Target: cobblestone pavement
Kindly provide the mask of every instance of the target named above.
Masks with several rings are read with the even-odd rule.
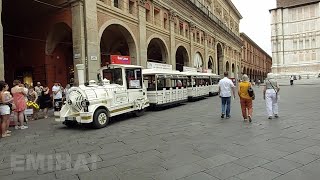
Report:
[[[284,86],[281,90],[279,119],[267,120],[261,89],[255,88],[257,97],[254,103],[254,118],[252,124],[243,122],[240,113],[239,98],[232,102],[232,111],[230,119],[220,119],[220,97],[214,97],[168,109],[154,112],[147,112],[143,117],[122,117],[115,120],[107,128],[96,130],[81,127],[69,129],[51,119],[30,122],[30,128],[26,130],[13,130],[12,137],[0,139],[0,180],[29,179],[77,179],[140,180],[159,179],[204,180],[208,179],[249,180],[303,180],[320,179],[320,132],[319,101],[320,93],[318,84],[313,86]]]

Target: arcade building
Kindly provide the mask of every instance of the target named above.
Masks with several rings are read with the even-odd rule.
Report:
[[[221,75],[227,70],[232,78],[239,78],[242,72],[241,59],[241,54],[243,43],[240,37],[239,26],[241,15],[230,0],[180,0],[176,1],[168,0],[22,0],[0,0],[1,19],[0,32],[0,51],[0,79],[4,79],[10,84],[15,78],[31,85],[38,81],[51,87],[54,81],[58,81],[64,86],[68,83],[77,82],[74,68],[76,64],[85,63],[86,80],[97,79],[97,70],[101,67],[110,63],[112,58],[118,58],[129,57],[131,64],[140,65],[146,67],[147,62],[153,62],[169,64],[175,69],[182,71],[184,66],[195,68],[200,72],[210,72]]]

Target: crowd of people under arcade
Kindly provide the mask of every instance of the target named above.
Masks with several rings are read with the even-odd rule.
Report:
[[[43,118],[48,119],[48,110],[53,107],[54,103],[61,102],[68,96],[68,91],[70,87],[68,83],[64,89],[59,82],[55,82],[53,88],[52,86],[51,92],[49,87],[38,82],[35,87],[27,84],[23,84],[20,80],[13,80],[13,85],[10,89],[9,84],[4,81],[0,81],[0,111],[1,129],[0,127],[1,137],[3,138],[11,136],[12,131],[9,130],[9,126],[14,126],[14,130],[23,130],[28,128],[28,121]]]

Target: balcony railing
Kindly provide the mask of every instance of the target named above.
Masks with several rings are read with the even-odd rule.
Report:
[[[220,27],[228,34],[237,41],[241,44],[242,44],[242,42],[240,38],[234,33],[220,20],[211,12],[209,11],[207,7],[205,7],[202,3],[197,0],[183,0],[187,3],[192,3],[198,10],[202,10],[199,12],[201,12],[206,16],[212,21]]]

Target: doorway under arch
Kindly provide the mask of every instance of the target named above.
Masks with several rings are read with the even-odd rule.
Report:
[[[214,62],[212,56],[209,56],[208,65],[208,69],[212,71],[212,73],[213,73],[217,72],[215,70]]]
[[[176,55],[176,70],[183,71],[183,66],[188,66],[189,64],[189,58],[188,53],[185,47],[184,46],[180,46],[177,48]]]
[[[129,56],[131,64],[137,65],[137,58],[136,60],[137,54],[136,45],[132,35],[126,28],[121,25],[117,24],[112,24],[105,28],[101,37],[100,45],[101,59],[101,66],[104,66],[111,63],[110,55],[111,56],[112,55]]]
[[[202,56],[200,52],[196,52],[195,54],[194,61],[194,67],[198,69],[198,71],[202,72],[203,68],[203,60]]]
[[[230,70],[230,66],[228,60],[226,63],[226,72],[229,72]]]
[[[150,42],[148,46],[147,53],[147,60],[150,62],[165,63],[167,62],[168,52],[167,54],[167,49],[164,43],[161,39],[157,38],[153,38]]]

